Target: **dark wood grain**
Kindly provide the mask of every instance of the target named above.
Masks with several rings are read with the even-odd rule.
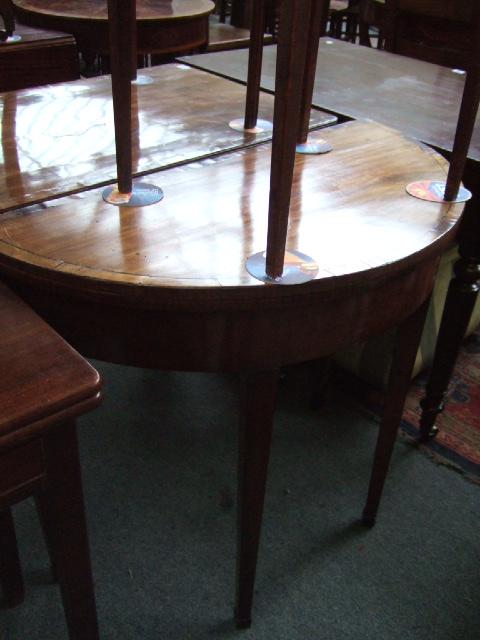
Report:
[[[109,76],[37,89],[0,95],[0,110],[2,122],[1,142],[3,153],[3,169],[0,173],[0,211],[24,204],[46,200],[60,194],[84,190],[90,186],[115,182],[116,171],[111,82]],[[153,79],[153,84],[132,86],[132,138],[134,175],[142,175],[156,169],[190,161],[270,139],[271,131],[255,135],[235,131],[228,126],[229,121],[242,115],[245,103],[245,87],[178,64],[172,64],[141,71],[144,76]],[[259,117],[269,120],[273,119],[273,97],[262,93],[260,100]],[[312,114],[312,125],[335,123],[336,117],[315,110]],[[161,91],[161,87],[168,87],[168,91]]]

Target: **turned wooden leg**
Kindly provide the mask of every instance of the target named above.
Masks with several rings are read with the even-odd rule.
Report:
[[[61,591],[70,640],[98,640],[98,629],[83,499],[75,422],[63,425],[45,436],[45,453],[47,469],[47,487],[37,496],[37,503],[41,511],[47,536],[51,546]]]
[[[7,605],[12,607],[21,603],[24,598],[24,586],[13,520],[11,509],[7,508],[0,511],[0,582],[2,586],[5,600]]]
[[[390,374],[383,415],[380,426],[374,458],[367,500],[362,517],[363,523],[368,526],[373,526],[381,497],[398,429],[401,419],[405,400],[411,381],[411,374],[424,324],[429,301],[428,299],[420,308],[399,326]]]
[[[454,268],[455,276],[449,286],[436,345],[435,355],[426,389],[425,397],[420,401],[422,412],[420,420],[420,441],[426,441],[434,437],[438,431],[435,421],[439,413],[443,411],[445,397],[461,345],[464,338],[479,291],[480,261],[480,253],[475,257],[466,255],[461,256]],[[461,254],[464,249],[460,248]]]
[[[239,438],[238,511],[237,573],[235,619],[238,628],[248,628],[251,624],[251,614],[255,576],[270,449],[278,375],[278,370],[265,372],[252,373],[245,377],[243,388],[243,402]]]

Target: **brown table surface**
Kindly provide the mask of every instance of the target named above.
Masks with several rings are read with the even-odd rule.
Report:
[[[95,78],[0,94],[0,111],[2,122],[2,170],[0,174],[1,211],[25,204],[43,201],[56,196],[115,181],[116,167],[110,76]],[[270,139],[271,133],[253,135],[235,131],[228,126],[229,121],[243,115],[245,100],[245,88],[238,84],[181,64],[171,64],[143,70],[140,79],[152,79],[153,83],[133,85],[133,167],[136,175],[150,172],[156,169],[183,163]],[[271,120],[273,113],[273,96],[261,94],[260,117]],[[319,111],[312,111],[312,123],[318,126],[335,123],[336,117]]]
[[[381,124],[356,121],[323,129],[322,133],[335,150],[329,154],[296,157],[287,248],[303,251],[319,262],[318,276],[310,284],[290,287],[269,287],[251,277],[245,269],[246,257],[265,248],[268,206],[271,146],[263,144],[165,170],[149,176],[149,181],[164,188],[165,198],[151,207],[120,209],[104,202],[99,191],[90,191],[49,202],[45,208],[36,207],[4,213],[0,218],[0,267],[42,278],[51,285],[82,290],[86,300],[101,299],[110,288],[110,301],[134,298],[136,304],[157,305],[208,313],[227,304],[256,308],[256,300],[287,306],[297,296],[308,301],[311,290],[337,291],[346,277],[350,286],[358,278],[365,283],[413,266],[428,246],[444,243],[458,220],[464,205],[438,204],[415,199],[407,194],[404,186],[424,170],[437,180],[445,177],[447,163],[436,154]],[[131,285],[142,285],[136,292]]]
[[[451,151],[464,82],[464,76],[444,67],[374,49],[327,38],[321,38],[313,100],[314,105],[351,118],[368,118],[398,129],[407,135],[445,151]],[[245,83],[247,71],[248,51],[237,50],[197,55],[180,58],[183,62]],[[274,91],[276,46],[264,47],[264,58],[261,85],[265,90]],[[469,157],[476,161],[480,160],[480,127],[478,120],[470,148]]]

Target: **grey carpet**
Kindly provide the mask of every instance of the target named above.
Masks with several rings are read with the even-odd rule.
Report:
[[[98,410],[80,420],[79,432],[101,637],[105,640],[190,640],[243,638],[261,640],[477,640],[480,636],[480,489],[449,469],[437,466],[408,444],[398,441],[376,528],[367,531],[357,524],[365,497],[377,426],[347,395],[336,389],[320,412],[308,408],[308,377],[303,369],[290,373],[280,386],[255,598],[253,628],[237,632],[232,622],[235,557],[236,428],[238,380],[233,376],[162,373],[95,363],[105,378],[105,401]],[[17,609],[0,611],[0,640],[59,640],[67,637],[58,589],[49,579],[48,562],[33,505],[28,500],[14,508],[27,586],[26,602]]]

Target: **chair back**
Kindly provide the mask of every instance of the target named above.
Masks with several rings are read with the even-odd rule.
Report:
[[[475,0],[385,0],[385,15],[384,20],[385,48],[389,51],[446,66],[467,69],[469,62],[469,54],[473,45],[473,13]]]

